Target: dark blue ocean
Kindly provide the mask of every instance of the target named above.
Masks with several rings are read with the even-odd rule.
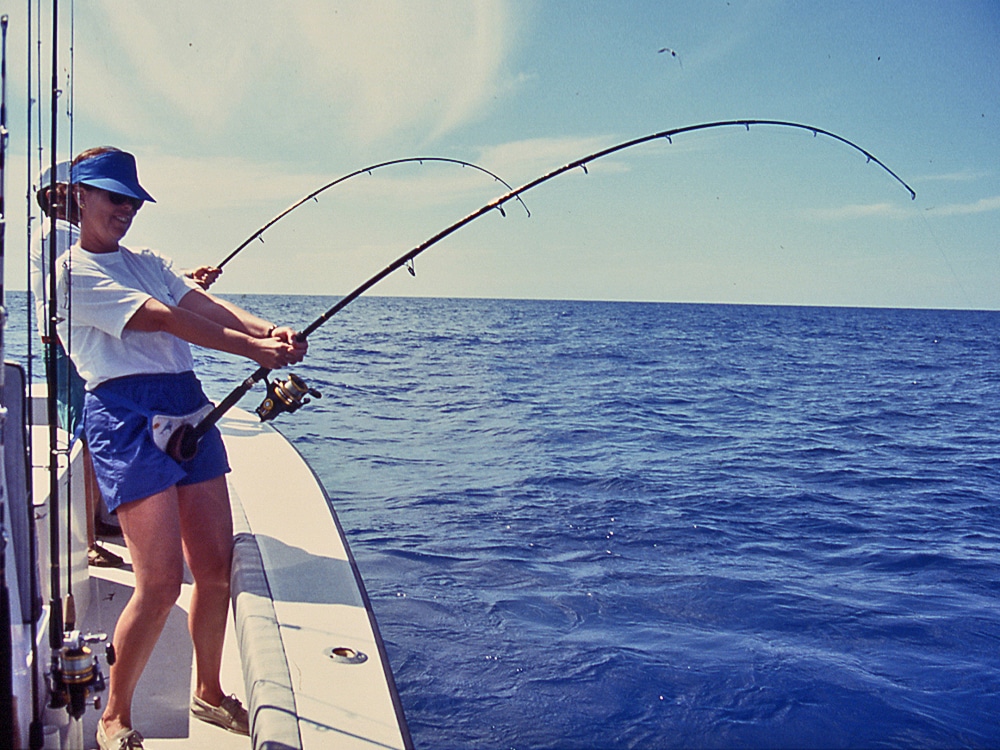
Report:
[[[997,748],[1000,740],[1000,312],[981,312],[582,302],[362,298],[311,336],[311,357],[295,371],[324,397],[275,423],[311,462],[333,500],[371,597],[417,748]],[[303,327],[335,301],[331,298],[235,296],[229,298],[269,318]],[[204,352],[198,365],[209,394],[220,399],[256,366]],[[260,387],[240,405],[252,410],[263,396]]]

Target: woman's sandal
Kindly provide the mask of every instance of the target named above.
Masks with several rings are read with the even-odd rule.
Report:
[[[96,543],[88,548],[88,564],[97,567],[121,567],[124,563],[123,558],[111,552],[102,546]]]

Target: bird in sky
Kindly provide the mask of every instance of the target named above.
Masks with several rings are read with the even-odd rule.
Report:
[[[658,53],[668,53],[674,58],[676,58],[682,70],[683,68],[683,64],[680,57],[676,51],[668,47],[665,47],[658,50]]]

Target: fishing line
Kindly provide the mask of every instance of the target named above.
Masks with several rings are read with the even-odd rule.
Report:
[[[256,239],[263,241],[262,236],[264,232],[297,208],[311,200],[315,201],[320,194],[354,177],[365,174],[371,175],[375,171],[382,168],[405,163],[422,163],[429,162],[448,163],[471,168],[486,174],[502,184],[509,190],[513,190],[512,186],[493,172],[479,165],[459,159],[443,157],[427,156],[396,159],[367,166],[344,175],[326,184],[297,201],[271,219],[251,235],[220,262],[216,267],[221,269],[231,260]],[[518,197],[529,218],[530,212],[522,200]]]
[[[935,246],[965,299],[971,309],[976,307],[960,278],[955,270],[951,261],[946,253],[937,236],[933,231],[926,217],[925,213],[922,210],[919,214],[921,219],[928,234],[931,238]]]
[[[890,175],[915,199],[916,192],[892,170],[874,155],[848,139],[821,128],[789,121],[755,119],[751,120],[731,120],[702,123],[658,132],[619,143],[595,152],[550,171],[495,199],[450,225],[398,258],[341,299],[297,335],[301,342],[339,311],[390,274],[403,267],[411,268],[415,257],[476,219],[494,210],[503,211],[503,205],[536,187],[564,173],[579,168],[587,173],[587,164],[612,154],[652,141],[666,139],[670,144],[675,136],[686,133],[717,128],[741,127],[749,131],[752,126],[772,126],[797,129],[828,137],[859,152]],[[168,452],[179,460],[187,460],[195,454],[200,438],[261,379],[267,383],[268,393],[257,412],[262,422],[272,419],[282,412],[293,412],[309,401],[305,395],[319,396],[294,374],[285,381],[267,381],[270,368],[260,367],[236,388],[194,428],[184,425],[174,433],[168,445]]]

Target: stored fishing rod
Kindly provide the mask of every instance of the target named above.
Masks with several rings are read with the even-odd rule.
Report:
[[[404,266],[413,274],[412,260],[431,247],[481,216],[495,210],[503,211],[503,205],[532,189],[566,172],[579,168],[587,173],[587,164],[612,154],[652,141],[664,139],[671,143],[674,136],[690,132],[729,127],[744,127],[748,132],[751,126],[773,126],[797,129],[829,137],[863,154],[868,162],[878,165],[908,191],[912,199],[916,199],[916,192],[881,160],[852,141],[824,129],[790,121],[753,119],[717,121],[675,128],[632,139],[600,150],[552,170],[497,198],[452,224],[398,258],[341,299],[298,334],[298,340],[302,341],[334,315],[383,279]],[[236,388],[195,427],[183,426],[174,433],[168,444],[168,452],[180,461],[195,456],[199,439],[260,380],[267,382],[268,393],[263,402],[256,410],[262,421],[268,421],[283,412],[293,412],[308,402],[307,395],[318,397],[319,393],[308,387],[300,377],[290,374],[286,381],[266,381],[271,369],[262,366]]]
[[[409,157],[392,160],[368,166],[342,176],[335,180],[326,184],[297,201],[278,214],[251,235],[220,262],[216,267],[221,269],[245,248],[256,239],[261,239],[264,232],[294,210],[309,201],[314,200],[323,192],[354,177],[364,174],[370,174],[374,171],[386,167],[406,163],[415,163],[435,162],[456,164],[463,167],[468,167],[483,172],[502,184],[509,190],[514,190],[511,185],[488,169],[467,161],[452,158],[432,157]],[[530,212],[522,200],[518,198],[530,218]]]
[[[0,635],[0,733],[0,740],[12,748],[16,740],[14,732],[13,677],[14,672],[11,627],[11,606],[10,591],[7,584],[7,550],[8,524],[13,525],[13,511],[10,507],[10,500],[5,497],[5,504],[0,506],[0,566],[0,620],[3,631]],[[2,37],[0,49],[0,315],[6,317],[3,277],[6,219],[5,210],[6,157],[7,139],[7,118],[6,109],[7,75],[6,66],[8,15],[4,14],[0,18]],[[6,434],[6,408],[0,416],[0,460],[5,460],[4,434]],[[0,327],[0,390],[4,384],[2,359],[5,352],[5,333]],[[0,319],[0,326],[5,324]]]
[[[59,500],[61,495],[59,483],[59,448],[57,431],[54,427],[59,424],[57,395],[58,391],[57,363],[55,346],[49,346],[46,352],[47,406],[47,423],[49,427],[49,506],[50,606],[49,643],[53,656],[52,672],[57,671],[56,656],[61,648],[65,623],[60,591],[60,569],[58,557],[61,548],[59,529]],[[49,154],[52,195],[55,191],[55,187],[58,146],[58,102],[60,91],[58,83],[59,63],[58,55],[59,49],[58,0],[53,0],[52,11],[50,90]],[[56,275],[56,231],[49,233],[48,280],[47,332],[52,342],[56,341],[58,336],[56,302],[57,298]]]
[[[2,41],[0,41],[0,308],[5,307],[4,290],[4,270],[6,221],[5,198],[6,154],[8,140],[7,117],[7,34],[9,18],[7,14],[3,14],[0,18],[0,30],[2,30]],[[4,354],[4,338],[0,335],[0,355]],[[0,378],[0,385],[2,385],[2,378]]]

